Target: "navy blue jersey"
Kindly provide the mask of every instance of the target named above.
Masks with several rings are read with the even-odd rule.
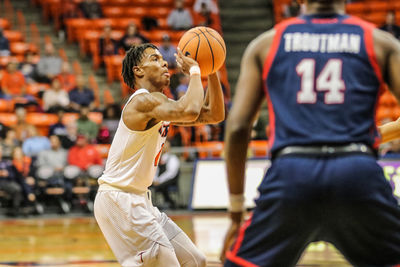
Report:
[[[301,16],[275,25],[276,33],[265,63],[263,75],[269,110],[271,131],[270,142],[272,152],[289,145],[304,145],[343,144],[351,142],[361,142],[376,147],[379,141],[375,120],[375,113],[378,95],[382,86],[382,76],[374,53],[372,32],[375,26],[360,19],[346,15],[317,16]]]

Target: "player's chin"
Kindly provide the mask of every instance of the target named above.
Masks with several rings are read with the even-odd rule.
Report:
[[[170,84],[170,77],[165,77],[164,86],[169,86]]]

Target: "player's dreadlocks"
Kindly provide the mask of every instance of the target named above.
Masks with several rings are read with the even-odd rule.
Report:
[[[158,49],[155,45],[148,43],[144,43],[144,44],[133,46],[129,49],[125,56],[123,60],[122,69],[122,74],[124,81],[130,88],[134,89],[135,83],[135,77],[133,71],[133,67],[138,65],[142,59],[144,51],[148,48],[151,48]]]

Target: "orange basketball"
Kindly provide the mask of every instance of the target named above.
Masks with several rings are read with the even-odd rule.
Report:
[[[211,28],[207,27],[196,27],[187,31],[181,38],[178,45],[184,55],[188,56],[196,60],[199,64],[201,71],[201,76],[206,76],[219,70],[223,64],[225,60],[226,54],[226,48],[225,43],[223,39],[218,32]]]

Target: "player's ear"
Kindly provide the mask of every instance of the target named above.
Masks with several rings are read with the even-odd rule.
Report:
[[[132,69],[134,75],[139,77],[143,77],[144,76],[144,72],[142,68],[138,66],[134,66]]]

